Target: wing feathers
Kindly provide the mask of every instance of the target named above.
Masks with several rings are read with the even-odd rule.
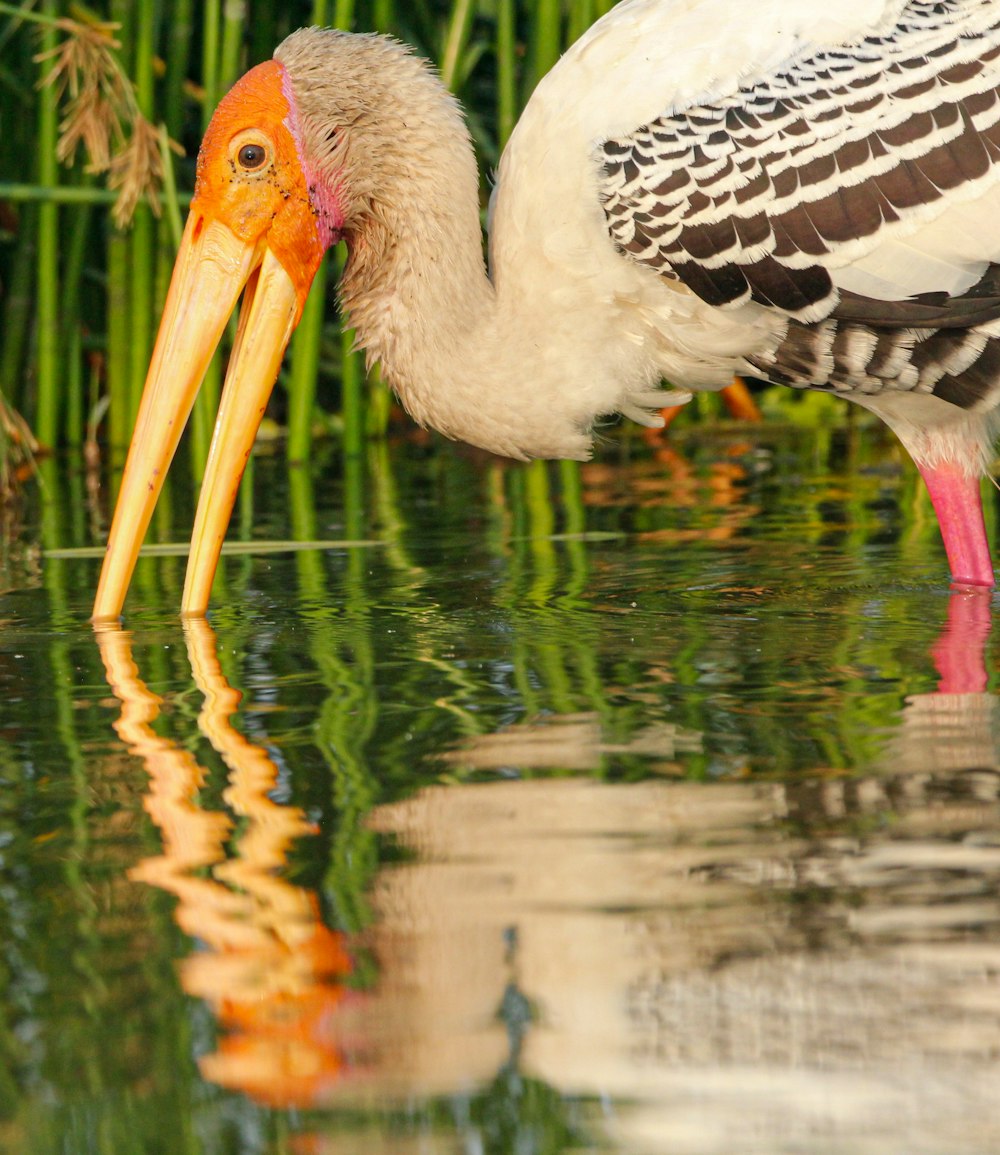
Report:
[[[895,31],[801,59],[763,84],[740,90],[718,103],[673,111],[626,137],[603,142],[599,153],[602,199],[611,238],[633,259],[683,283],[712,305],[733,306],[751,299],[811,322],[838,309],[838,272],[871,257],[870,285],[879,283],[880,246],[898,242],[951,213],[956,203],[970,203],[1000,178],[1000,12],[993,0],[913,0],[904,5]],[[917,239],[905,261],[887,263],[902,283],[884,278],[887,292],[904,300],[942,287],[939,275],[949,269],[945,287],[959,293],[979,278],[989,260],[1000,261],[1000,239],[986,239],[994,220],[983,217],[973,223],[979,244],[942,251],[942,229],[935,234],[938,247],[922,264]],[[888,317],[942,315],[946,306],[917,299],[911,309],[881,310]],[[963,301],[952,312],[967,325],[993,307]],[[850,298],[846,311],[857,320],[880,310]]]

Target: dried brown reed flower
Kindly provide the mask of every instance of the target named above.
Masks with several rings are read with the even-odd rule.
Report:
[[[133,99],[129,83],[122,73],[115,51],[120,45],[113,35],[115,25],[82,23],[68,19],[59,19],[56,26],[66,35],[56,47],[35,57],[38,63],[52,62],[50,70],[39,82],[39,87],[55,87],[60,101],[66,101],[57,154],[62,163],[71,164],[81,141],[88,155],[88,169],[93,172],[106,172],[112,155],[124,137],[124,123],[130,116]]]
[[[86,23],[64,17],[55,23],[66,36],[56,47],[35,57],[40,64],[51,60],[51,67],[39,83],[39,87],[54,86],[64,107],[57,150],[58,159],[66,165],[73,164],[79,145],[84,145],[89,173],[110,173],[109,186],[120,191],[112,213],[117,226],[123,229],[131,222],[136,206],[145,194],[157,216],[160,210],[158,195],[164,173],[157,131],[139,109],[132,83],[125,74],[116,51],[121,45],[113,35],[119,25],[95,21]]]
[[[34,467],[34,460],[40,448],[24,418],[8,404],[2,393],[0,393],[0,502],[6,500],[17,488]]]
[[[157,129],[140,113],[136,113],[130,135],[124,147],[112,157],[109,173],[109,187],[120,191],[113,210],[113,217],[118,228],[125,228],[132,217],[136,206],[144,194],[148,197],[153,212],[158,216],[160,211],[158,192],[163,178],[163,166]]]

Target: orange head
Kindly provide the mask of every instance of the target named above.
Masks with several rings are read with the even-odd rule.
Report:
[[[258,65],[241,78],[220,103],[208,127],[198,156],[195,194],[190,210],[206,223],[217,220],[226,225],[235,237],[251,248],[265,242],[296,285],[302,304],[324,253],[338,239],[344,219],[335,198],[312,173],[301,145],[294,102],[284,66],[273,59]]]

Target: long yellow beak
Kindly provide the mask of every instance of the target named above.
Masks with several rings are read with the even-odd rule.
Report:
[[[263,240],[252,246],[239,239],[225,224],[192,212],[184,230],[126,464],[93,612],[93,621],[119,617],[135,563],[166,475],[207,368],[241,292],[245,291],[235,345],[230,359],[197,512],[182,604],[182,614],[203,615],[238,487],[286,347],[299,316],[301,303],[291,278]]]

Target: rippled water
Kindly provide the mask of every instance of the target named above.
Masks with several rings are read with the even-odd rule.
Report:
[[[208,623],[178,621],[183,557],[142,560],[122,630],[92,631],[87,621],[99,561],[89,555],[107,508],[75,461],[46,462],[43,485],[10,528],[0,571],[0,1149],[13,1152],[366,1153],[938,1153],[1000,1150],[997,1086],[1000,1030],[1000,771],[992,595],[949,591],[930,509],[894,446],[848,427],[829,433],[772,426],[708,434],[678,428],[656,450],[637,440],[608,448],[593,465],[516,467],[406,442],[346,464],[333,455],[289,474],[277,453],[259,455],[233,527],[243,549],[227,558]],[[160,540],[182,540],[191,520],[191,487],[176,483],[155,528]]]

